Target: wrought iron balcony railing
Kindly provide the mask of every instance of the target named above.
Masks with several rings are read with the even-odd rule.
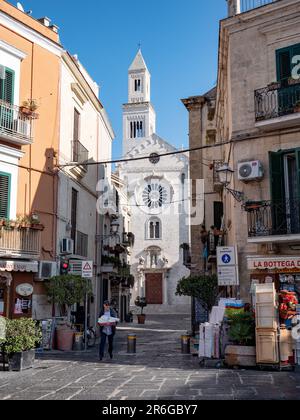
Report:
[[[21,111],[22,108],[19,107],[0,100],[0,137],[2,137],[6,140],[11,141],[15,143],[26,144],[32,143],[32,136],[34,114],[27,114]]]
[[[300,111],[300,83],[290,79],[290,82],[283,88],[281,83],[275,83],[264,88],[255,91],[255,113],[256,121],[266,120],[280,117],[295,113]]]
[[[293,200],[265,201],[248,203],[245,204],[245,209],[248,214],[248,234],[250,238],[256,237],[277,236],[285,235],[300,234],[300,198]]]

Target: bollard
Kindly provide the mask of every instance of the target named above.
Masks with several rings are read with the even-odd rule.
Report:
[[[130,354],[136,354],[136,344],[137,336],[135,335],[128,335],[127,340],[127,353]]]
[[[191,337],[188,335],[185,335],[181,336],[181,342],[182,354],[190,354],[190,345]]]

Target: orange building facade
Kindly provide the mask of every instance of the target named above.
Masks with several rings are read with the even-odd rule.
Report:
[[[42,307],[47,304],[43,285],[37,281],[40,260],[47,261],[55,263],[56,256],[57,206],[57,173],[55,168],[59,145],[60,115],[60,61],[63,50],[60,44],[56,26],[51,24],[47,18],[37,20],[3,0],[0,0],[0,314],[10,318],[27,317],[38,318],[38,312],[42,311]]]

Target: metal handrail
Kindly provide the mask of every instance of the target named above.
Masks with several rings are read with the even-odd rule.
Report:
[[[16,138],[23,141],[32,141],[33,120],[37,114],[32,113],[27,114],[22,112],[22,108],[15,105],[13,105],[2,100],[0,100],[0,134]]]
[[[298,81],[290,79],[285,85],[279,82],[260,89],[256,90],[254,94],[255,98],[255,115],[256,121],[268,120],[269,119],[276,118],[298,112],[298,107],[300,104],[300,80]]]
[[[245,204],[245,210],[247,211],[248,221],[248,237],[272,236],[277,235],[300,234],[300,197],[299,199],[289,200],[277,200],[256,202]]]

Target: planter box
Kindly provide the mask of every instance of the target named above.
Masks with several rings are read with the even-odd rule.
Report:
[[[34,367],[35,355],[35,350],[30,350],[28,351],[14,354],[9,357],[9,371],[14,371],[19,372],[25,370],[30,369]]]
[[[138,320],[138,324],[143,325],[145,324],[146,319],[146,315],[139,315],[137,316]]]
[[[225,356],[225,362],[227,365],[232,367],[236,366],[247,367],[255,367],[256,365],[256,348],[251,346],[238,346],[230,345],[226,347]]]

